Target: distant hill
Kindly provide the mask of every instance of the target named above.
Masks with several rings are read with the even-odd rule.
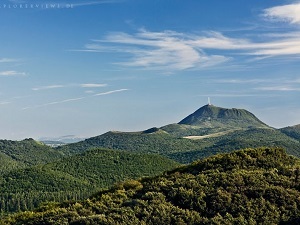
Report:
[[[205,105],[176,124],[171,124],[158,128],[154,127],[141,132],[108,132],[102,135],[90,138],[80,142],[59,147],[57,150],[62,152],[67,155],[76,154],[95,147],[101,147],[120,150],[130,150],[136,152],[160,154],[182,163],[189,163],[195,160],[213,155],[219,153],[232,151],[249,147],[273,146],[284,147],[288,153],[296,156],[300,156],[300,142],[295,137],[288,134],[282,130],[278,130],[269,126],[262,122],[254,115],[246,110],[242,109],[228,109],[210,105]]]
[[[128,150],[136,152],[145,153],[153,153],[165,155],[176,152],[181,151],[191,150],[197,148],[197,144],[191,140],[181,138],[177,138],[159,129],[155,132],[149,132],[149,130],[142,132],[108,132],[102,135],[90,138],[80,142],[59,147],[56,149],[66,154],[77,154],[85,151],[92,148],[99,147],[121,150]]]
[[[264,146],[275,147],[281,147],[285,149],[288,154],[300,157],[300,143],[299,141],[284,134],[278,130],[274,129],[268,129],[258,128],[254,129],[242,130],[237,130],[220,136],[207,138],[193,141],[201,147],[196,150],[189,151],[183,152],[184,151],[171,154],[167,156],[183,163],[187,163],[192,162],[196,160],[221,153],[227,153],[235,150],[247,148],[255,148]]]
[[[78,137],[74,135],[63,135],[65,136],[57,137],[45,137],[39,138],[39,141],[43,142],[43,143],[51,145],[54,144],[66,144],[75,143],[84,140],[84,138]]]
[[[300,123],[299,125],[291,126],[283,128],[280,129],[281,132],[291,137],[300,141]]]
[[[0,212],[12,212],[20,210],[32,209],[40,203],[44,201],[61,201],[69,199],[80,199],[102,189],[110,187],[113,183],[129,179],[133,179],[145,176],[151,176],[160,174],[165,171],[173,169],[179,165],[179,164],[171,160],[158,155],[140,154],[135,154],[130,152],[99,149],[94,149],[81,154],[59,160],[59,161],[37,166],[29,167],[22,169],[16,169],[3,174],[0,179]]]
[[[191,125],[195,126],[208,127],[233,127],[246,128],[263,127],[263,128],[270,127],[258,119],[255,115],[244,109],[237,109],[235,108],[231,109],[223,108],[208,104],[200,108],[190,115],[185,118],[178,123],[180,124]]]
[[[63,156],[60,152],[32,139],[27,139],[20,141],[0,140],[0,155],[1,159],[0,172],[9,170],[15,168],[25,167],[26,166],[42,164],[54,161],[59,159]]]
[[[161,225],[186,224],[192,225],[201,224],[207,225],[215,224],[300,224],[299,190],[300,182],[300,160],[287,155],[282,149],[274,148],[261,148],[259,149],[250,149],[214,156],[191,164],[153,178],[144,178],[137,180],[130,180],[117,184],[110,190],[97,193],[85,201],[77,201],[61,203],[49,203],[32,212],[19,213],[2,220],[0,224],[30,224],[34,225],[43,224],[87,224],[128,225],[150,224]]]
[[[255,115],[244,109],[237,109],[235,108],[231,109],[218,107],[213,105],[208,104],[203,106],[176,124],[172,124],[164,126],[161,129],[165,131],[178,137],[200,135],[206,135],[225,131],[246,129],[261,128],[265,128],[270,129],[270,127],[258,119]]]

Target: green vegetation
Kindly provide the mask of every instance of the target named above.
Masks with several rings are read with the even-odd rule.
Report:
[[[280,131],[289,136],[300,141],[300,125],[294,125],[296,126],[291,126],[283,128],[280,129]]]
[[[274,146],[285,148],[290,155],[300,156],[300,142],[275,129],[263,128],[240,130],[233,131],[224,135],[196,140],[175,137],[159,129],[152,128],[153,133],[149,131],[145,132],[108,132],[102,135],[96,137],[90,138],[80,142],[63,146],[56,149],[65,153],[66,154],[74,154],[86,151],[88,149],[96,147],[100,147],[121,150],[128,150],[136,152],[160,154],[181,163],[189,163],[198,159],[225,152],[229,152],[237,149],[241,149],[249,147]]]
[[[129,152],[100,149],[94,149],[82,154],[63,159],[59,161],[42,165],[10,171],[2,175],[0,179],[0,211],[1,213],[32,209],[43,201],[60,201],[70,199],[78,200],[87,197],[93,193],[102,189],[107,188],[116,182],[146,176],[151,176],[159,174],[167,170],[173,169],[179,165],[173,161],[158,155],[135,154]]]
[[[173,158],[182,163],[187,163],[203,158],[221,153],[229,152],[237,149],[254,148],[265,146],[276,147],[281,147],[286,149],[287,153],[295,156],[300,157],[300,142],[284,134],[277,130],[273,129],[251,129],[247,130],[239,131],[232,132],[222,136],[209,138],[200,140],[193,140],[200,146],[199,150],[195,150],[183,152],[179,152],[168,155],[169,158]]]
[[[202,127],[205,128],[212,128],[223,127],[230,128],[228,127],[234,128],[238,127],[239,128],[250,128],[248,127],[255,128],[253,127],[260,128],[268,128],[268,126],[261,121],[254,115],[248,111],[243,109],[234,109],[236,108],[231,109],[223,108],[212,105],[205,105],[196,111],[179,122],[179,124],[182,124]]]
[[[54,161],[59,159],[63,156],[60,152],[32,139],[26,139],[21,141],[0,140],[0,157],[1,161],[0,170],[0,174],[4,172],[12,169],[24,167],[26,166],[42,164]]]
[[[59,147],[56,149],[67,154],[74,154],[86,151],[88,149],[97,147],[110,148],[108,149],[128,150],[143,153],[154,153],[159,154],[166,155],[173,152],[177,152],[195,149],[197,148],[197,145],[191,140],[180,138],[176,138],[173,136],[164,132],[156,132],[152,133],[142,132],[107,132],[105,134],[91,138],[85,140],[80,142]]]
[[[300,224],[300,202],[299,198],[300,176],[300,160],[286,154],[281,148],[261,148],[259,149],[249,149],[211,157],[174,170],[153,178],[144,178],[137,180],[129,180],[115,185],[112,189],[95,194],[85,201],[77,201],[61,203],[48,203],[33,211],[15,214],[2,220],[2,224],[29,224],[33,225],[44,224],[120,224],[153,224],[157,225],[176,224],[265,224]]]
[[[4,217],[8,213],[35,209],[41,202],[48,201],[62,202],[68,200],[75,202],[62,204],[54,203],[45,205],[33,213],[25,212],[9,219],[13,222],[17,217],[21,224],[29,218],[33,216],[33,224],[54,224],[50,220],[57,221],[57,224],[125,224],[130,220],[130,224],[256,224],[252,221],[261,221],[265,212],[272,223],[291,223],[292,218],[299,218],[298,203],[294,196],[299,189],[298,178],[300,172],[298,160],[287,155],[277,147],[285,148],[288,154],[300,157],[300,125],[278,130],[270,127],[260,121],[249,111],[237,109],[225,109],[207,104],[177,124],[172,124],[159,128],[154,127],[140,132],[110,132],[75,143],[52,148],[32,139],[17,141],[0,140],[0,215]],[[250,150],[212,157],[155,178],[143,178],[139,180],[133,180],[141,177],[157,175],[175,168],[182,163],[189,163],[213,155],[230,152],[237,149],[257,148],[263,146],[275,147],[273,149],[264,149]],[[94,193],[110,187],[113,183],[124,181],[108,191],[103,191],[86,201],[78,202]],[[52,147],[62,143],[48,142]],[[275,172],[277,178],[266,174]],[[238,204],[244,207],[242,211],[238,211]],[[257,182],[259,189],[251,185]],[[262,207],[262,212],[258,211],[257,205]],[[271,183],[270,177],[274,178],[275,183]]]

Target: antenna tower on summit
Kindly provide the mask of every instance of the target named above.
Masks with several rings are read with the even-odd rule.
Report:
[[[210,98],[209,96],[208,99],[208,105],[211,105]]]

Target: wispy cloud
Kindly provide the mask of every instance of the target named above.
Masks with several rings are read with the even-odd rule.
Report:
[[[12,102],[4,101],[2,102],[0,102],[0,105],[6,105],[11,103]]]
[[[266,91],[285,91],[283,92],[292,91],[300,91],[300,87],[296,87],[291,85],[281,85],[277,86],[267,86],[254,88],[257,90]]]
[[[201,69],[223,64],[237,60],[242,54],[246,59],[241,63],[248,64],[254,61],[268,59],[272,57],[285,56],[300,56],[300,32],[295,32],[282,36],[274,34],[265,37],[263,41],[259,42],[244,38],[237,38],[226,36],[219,32],[205,32],[201,35],[180,33],[173,31],[151,32],[143,29],[134,34],[120,33],[112,33],[100,40],[93,40],[93,43],[87,44],[84,49],[75,51],[98,52],[121,52],[126,53],[132,56],[129,61],[117,63],[123,66],[144,68],[145,69],[156,69],[174,71],[190,69]],[[213,54],[209,52],[218,50],[218,54]]]
[[[107,85],[108,84],[103,84],[93,83],[90,83],[86,84],[80,84],[81,87],[86,88],[91,88],[106,87]]]
[[[0,76],[25,76],[28,75],[24,72],[20,72],[12,70],[8,70],[10,71],[4,71],[0,72]]]
[[[118,92],[128,91],[130,89],[118,89],[120,90],[116,90],[105,92],[99,93],[92,96],[99,96],[112,94]]]
[[[240,84],[254,84],[261,83],[270,82],[270,80],[262,79],[219,79],[221,80],[216,80],[217,83],[223,83]]]
[[[215,31],[204,31],[196,33],[181,33],[170,30],[166,30],[158,32],[149,31],[145,29],[141,29],[134,33],[115,32],[109,34],[98,40],[93,40],[85,45],[82,49],[72,51],[93,52],[109,52],[124,53],[129,55],[128,61],[116,62],[119,66],[134,67],[144,69],[154,69],[169,72],[192,69],[203,69],[221,67],[225,65],[229,66],[236,65],[253,65],[256,61],[271,60],[275,58],[288,58],[288,61],[300,57],[300,31],[298,27],[291,26],[288,31],[275,33],[267,30],[258,33],[255,27],[245,31],[243,35],[235,36],[236,32],[228,34]],[[287,27],[291,24],[300,24],[300,2],[269,8],[262,11],[264,18],[270,18],[287,22]],[[281,63],[287,62],[282,59]],[[268,21],[273,22],[273,20]]]
[[[34,91],[46,90],[51,89],[63,88],[66,86],[64,85],[50,85],[48,86],[44,86],[32,88],[33,92]]]
[[[279,6],[274,7],[264,10],[264,16],[272,20],[279,21],[288,22],[294,24],[300,24],[300,2],[297,2],[297,3]]]
[[[125,33],[111,33],[102,40],[94,40],[92,44],[87,44],[82,51],[100,52],[107,51],[111,51],[124,52],[132,55],[133,56],[130,61],[117,63],[124,66],[139,67],[151,69],[182,70],[193,68],[202,68],[212,66],[230,60],[230,57],[226,57],[221,55],[209,55],[204,52],[193,43],[190,42],[188,35],[172,31],[154,32],[150,32],[143,29],[133,35]],[[104,44],[111,44],[105,47]]]
[[[95,88],[106,87],[107,85],[108,84],[92,83],[86,83],[84,84],[72,84],[56,85],[51,85],[36,87],[32,88],[33,91],[38,91],[51,89],[66,88],[74,87],[89,88]]]
[[[58,101],[51,102],[38,105],[26,107],[22,108],[22,110],[26,110],[31,109],[44,107],[53,105],[66,103],[71,102],[77,101],[93,97],[105,95],[109,95],[114,93],[127,91],[130,89],[117,89],[119,90],[114,90],[106,92],[96,94],[88,96],[75,98],[66,99]]]
[[[18,62],[19,60],[18,59],[8,58],[0,58],[0,63],[5,63]]]

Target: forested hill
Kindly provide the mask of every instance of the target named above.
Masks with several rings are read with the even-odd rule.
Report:
[[[0,140],[0,157],[1,161],[0,168],[0,173],[16,168],[19,168],[32,165],[44,164],[50,162],[60,159],[63,155],[60,152],[32,139],[27,139],[20,141]]]
[[[283,128],[280,129],[280,131],[293,138],[298,140],[299,142],[300,140],[300,123],[299,125],[291,126]]]
[[[49,203],[32,212],[26,212],[13,215],[1,221],[4,224],[29,224],[33,225],[46,224],[91,224],[124,225],[130,224],[134,225],[147,224],[163,225],[174,224],[214,224],[218,225],[245,224],[300,224],[300,193],[299,189],[300,183],[300,160],[286,154],[284,150],[277,148],[261,148],[259,149],[248,149],[214,156],[168,172],[163,175],[151,178],[144,178],[137,180],[130,180],[117,184],[110,190],[97,193],[85,201],[64,203]]]
[[[157,128],[153,128],[143,132],[108,132],[102,135],[87,139],[84,141],[60,147],[56,150],[64,152],[64,154],[74,154],[86,151],[86,150],[97,147],[101,147],[120,150],[128,150],[136,152],[149,153],[154,153],[162,155],[182,163],[189,163],[198,159],[210,156],[215,154],[228,152],[239,149],[250,147],[254,148],[264,146],[271,146],[284,147],[290,155],[300,156],[300,145],[299,141],[286,135],[275,129],[267,129],[261,128],[233,131],[220,136],[198,139],[177,138],[170,134]]]
[[[64,158],[56,162],[9,171],[3,174],[0,179],[0,214],[11,212],[30,210],[38,206],[41,202],[48,201],[61,201],[73,199],[78,200],[88,196],[102,189],[107,188],[117,182],[123,181],[127,179],[133,179],[145,176],[152,176],[160,174],[167,170],[175,169],[179,164],[171,160],[158,155],[140,154],[123,151],[118,151],[103,149],[93,149],[82,154]]]

